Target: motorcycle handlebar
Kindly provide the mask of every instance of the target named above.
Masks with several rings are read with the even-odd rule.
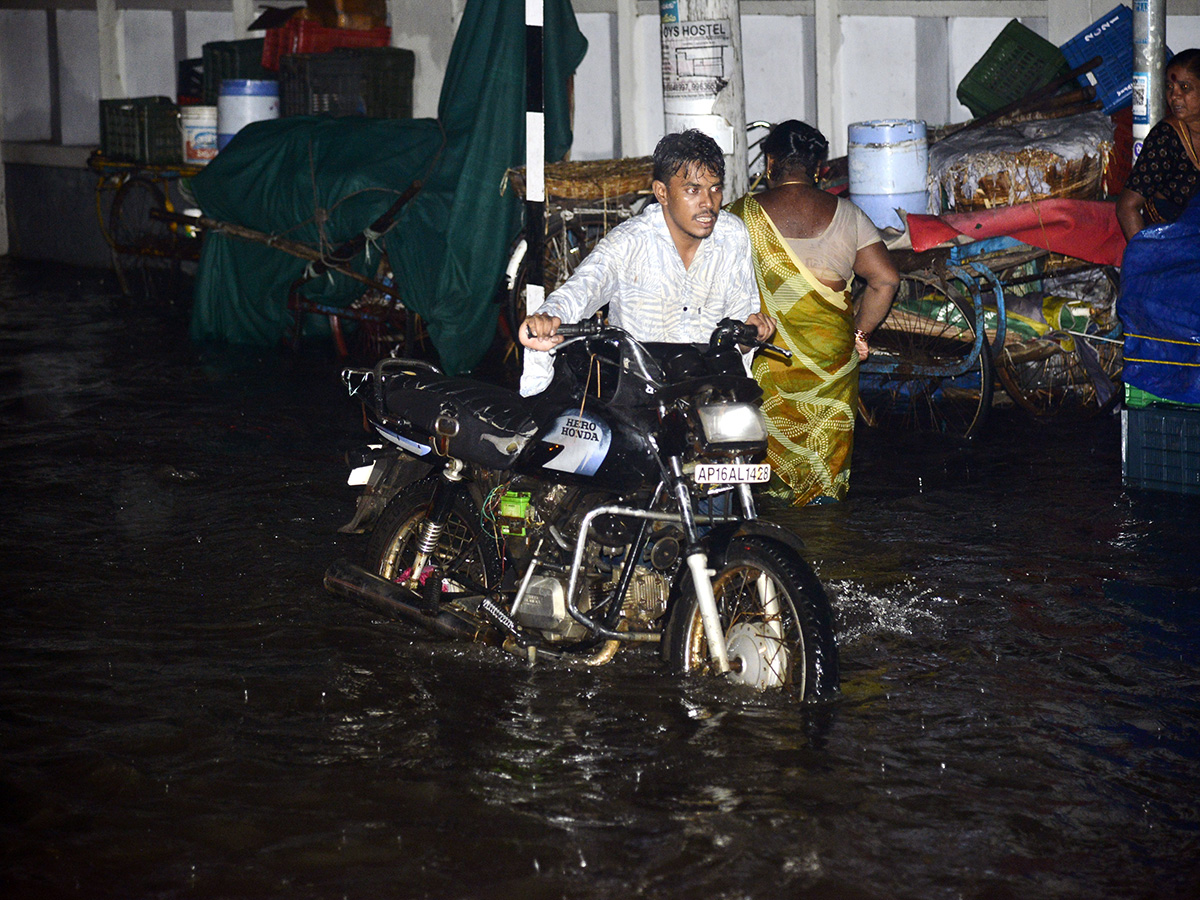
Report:
[[[786,349],[767,342],[759,340],[757,326],[728,318],[719,323],[710,340],[710,349],[715,351],[723,349],[730,349],[736,345],[756,348],[777,354],[785,358],[791,359],[792,353]]]
[[[555,332],[565,339],[575,337],[599,335],[607,328],[599,321],[594,319],[589,319],[573,324],[560,324]]]
[[[710,341],[710,347],[716,349],[737,344],[756,347],[779,355],[785,358],[791,358],[791,352],[776,345],[758,340],[757,328],[753,325],[726,318],[719,324]],[[601,335],[613,329],[597,319],[589,319],[573,324],[560,324],[555,332],[566,339]]]

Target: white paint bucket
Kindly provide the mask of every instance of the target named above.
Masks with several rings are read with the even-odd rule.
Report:
[[[180,125],[182,137],[183,160],[185,164],[204,165],[217,154],[217,123],[218,111],[216,106],[181,106],[180,111]]]
[[[928,149],[925,122],[917,120],[875,120],[850,124],[848,131],[849,198],[864,211],[879,228],[891,227],[903,229],[904,225],[896,209],[922,214],[927,213],[927,191]]]
[[[252,122],[277,118],[279,114],[279,87],[277,81],[269,80],[228,79],[222,81],[218,99],[218,115],[217,144],[218,150],[223,149],[238,131]]]

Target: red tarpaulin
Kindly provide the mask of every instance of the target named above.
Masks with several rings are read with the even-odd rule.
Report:
[[[1008,236],[1027,244],[1101,265],[1120,265],[1126,242],[1115,216],[1115,203],[1109,202],[1061,199],[1050,199],[1008,207],[965,213],[950,213],[939,216],[908,214],[907,221],[913,250],[921,252],[965,235],[972,240],[1001,236]]]

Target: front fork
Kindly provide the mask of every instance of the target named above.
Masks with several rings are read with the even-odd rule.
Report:
[[[708,567],[707,555],[700,541],[690,491],[683,475],[679,457],[670,457],[670,464],[674,489],[688,544],[686,562],[691,576],[712,661],[722,675],[731,672],[724,631],[719,614],[712,584],[712,572]]]

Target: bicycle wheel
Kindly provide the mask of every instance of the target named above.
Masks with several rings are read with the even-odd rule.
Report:
[[[171,256],[174,249],[175,236],[168,223],[151,215],[154,211],[167,212],[166,197],[159,187],[147,178],[133,177],[126,181],[117,191],[111,207],[109,231],[114,251],[119,254],[161,256]]]
[[[573,213],[569,215],[555,213],[549,218],[545,237],[543,282],[546,295],[564,283],[601,238],[618,220],[617,216],[592,213]],[[523,254],[507,297],[505,317],[513,347],[508,355],[519,373],[522,347],[516,337],[518,327],[528,314],[527,293],[529,273],[532,263],[522,239],[515,252]]]
[[[755,193],[766,189],[766,158],[762,146],[772,127],[772,123],[764,121],[754,121],[747,124],[747,134],[748,148],[747,153],[749,177],[748,184],[750,193]]]
[[[999,355],[997,374],[1001,383],[1014,402],[1036,418],[1042,419],[1065,415],[1085,418],[1111,408],[1122,395],[1120,377],[1123,367],[1123,347],[1119,339],[1097,335],[1064,335],[1057,338],[1043,338],[1009,346]]]
[[[887,318],[871,337],[871,356],[860,371],[860,411],[867,424],[970,438],[979,433],[986,421],[994,390],[993,362],[986,336],[982,336],[979,351],[975,352],[977,329],[973,302],[957,286],[932,276],[918,273],[902,275],[900,288]]]

